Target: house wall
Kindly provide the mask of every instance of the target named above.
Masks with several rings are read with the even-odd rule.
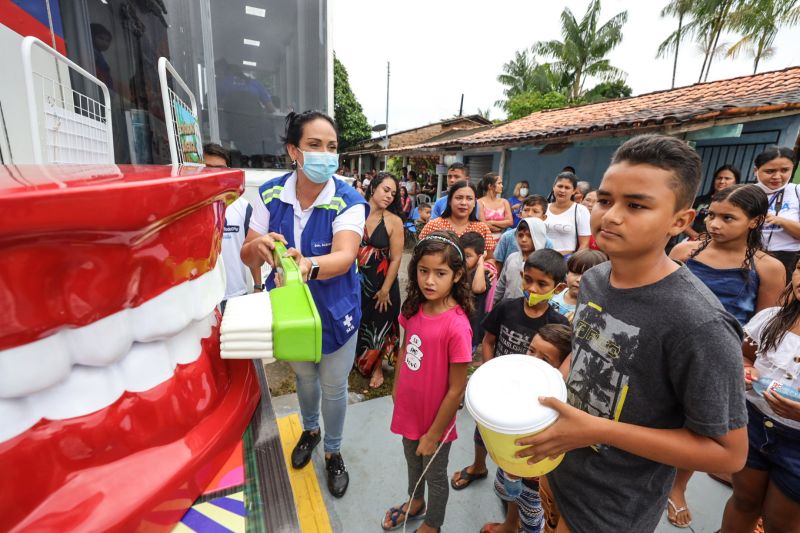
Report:
[[[598,186],[615,150],[628,138],[617,138],[605,137],[584,141],[579,141],[557,153],[541,154],[542,146],[529,146],[507,149],[504,177],[504,196],[510,195],[517,181],[526,180],[530,183],[530,192],[548,196],[556,175],[567,165],[573,166],[580,180],[589,181],[594,189]],[[704,178],[699,191],[707,189],[715,169],[722,164],[729,163],[739,166],[746,181],[752,181],[752,159],[768,144],[776,143],[794,148],[800,134],[800,114],[765,120],[758,120],[744,123],[739,137],[702,138],[717,133],[725,134],[722,128],[702,130],[687,135],[688,139],[698,139],[693,141],[698,152],[704,160]],[[493,169],[499,171],[500,156],[496,153]]]

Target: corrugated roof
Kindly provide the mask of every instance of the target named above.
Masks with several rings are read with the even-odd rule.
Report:
[[[577,134],[594,134],[664,125],[675,125],[748,115],[786,111],[800,112],[800,66],[782,70],[693,85],[676,89],[659,91],[638,96],[560,109],[540,111],[523,118],[457,139],[404,147],[402,151],[441,148],[457,145],[466,148],[531,141],[535,142]]]

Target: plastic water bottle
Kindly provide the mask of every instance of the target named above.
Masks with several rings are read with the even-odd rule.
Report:
[[[769,389],[773,392],[783,397],[800,403],[800,390],[791,386],[783,385],[774,380],[767,378],[760,378],[751,382],[753,388],[759,395],[763,396],[765,391]]]
[[[523,488],[522,482],[522,478],[512,478],[506,473],[504,477],[503,485],[506,492],[509,498],[516,499],[521,495]]]

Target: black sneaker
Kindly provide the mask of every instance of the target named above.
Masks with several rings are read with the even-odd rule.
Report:
[[[333,496],[338,498],[343,496],[347,489],[349,482],[349,476],[342,458],[339,453],[334,453],[326,459],[327,483],[329,491]]]
[[[313,433],[310,431],[303,431],[300,438],[293,450],[291,458],[293,468],[300,469],[307,465],[311,458],[312,451],[319,443],[321,439],[321,434],[319,430]]]

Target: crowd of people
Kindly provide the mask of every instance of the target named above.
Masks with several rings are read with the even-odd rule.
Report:
[[[370,387],[382,386],[384,363],[394,367],[392,432],[401,436],[408,477],[408,499],[387,509],[382,521],[383,530],[396,529],[413,520],[421,532],[439,531],[444,522],[449,490],[463,490],[488,476],[486,449],[477,427],[472,438],[473,463],[448,475],[448,453],[457,437],[454,421],[465,391],[469,367],[512,353],[530,354],[559,369],[567,383],[568,402],[543,397],[539,401],[561,415],[553,427],[519,441],[519,455],[532,462],[566,453],[561,465],[545,477],[519,480],[498,468],[492,488],[507,505],[505,521],[482,525],[483,532],[653,531],[664,511],[676,527],[691,526],[691,506],[685,490],[693,471],[703,471],[734,487],[720,523],[722,532],[752,532],[761,517],[767,531],[796,531],[800,520],[800,402],[789,399],[800,384],[800,193],[791,180],[796,155],[789,148],[769,147],[755,159],[754,184],[742,184],[739,170],[727,164],[715,171],[709,191],[695,198],[702,176],[702,160],[685,142],[671,136],[649,135],[632,138],[617,150],[596,191],[577,178],[574,167],[557,173],[548,197],[532,192],[529,180],[516,183],[509,198],[504,198],[502,177],[490,172],[474,186],[463,163],[448,167],[446,193],[433,204],[417,205],[413,218],[410,199],[419,184],[411,172],[400,181],[388,173],[372,174],[352,187],[333,176],[337,168],[336,124],[325,114],[310,112],[289,115],[285,142],[295,170],[261,186],[240,258],[251,269],[270,262],[275,240],[286,242],[308,282],[323,323],[323,355],[320,364],[293,363],[304,430],[292,453],[292,467],[304,468],[321,438],[319,418],[322,414],[328,487],[334,496],[344,495],[349,479],[340,451],[349,371],[353,368],[370,378]],[[416,229],[405,294],[401,296],[397,279],[409,224]]]

